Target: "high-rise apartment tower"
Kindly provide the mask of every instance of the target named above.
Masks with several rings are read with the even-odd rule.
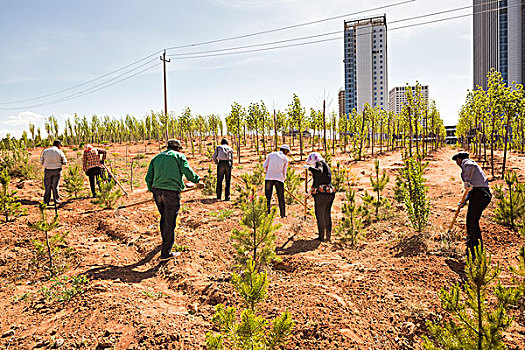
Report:
[[[525,81],[523,74],[525,63],[525,37],[524,33],[525,23],[525,0],[473,0],[473,49],[474,89],[477,85],[487,88],[487,73],[493,68],[500,72],[504,80],[510,84],[514,81],[521,84]]]
[[[349,114],[355,108],[358,113],[362,111],[366,102],[372,107],[378,106],[387,110],[388,98],[388,72],[387,49],[387,36],[386,15],[369,18],[354,20],[344,22],[344,42],[345,108],[345,114]]]

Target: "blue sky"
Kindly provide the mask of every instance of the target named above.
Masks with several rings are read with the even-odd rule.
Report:
[[[142,1],[135,0],[87,1],[30,1],[20,0],[3,2],[0,21],[0,136],[10,133],[17,135],[31,122],[42,126],[44,118],[54,115],[61,121],[75,114],[120,117],[129,114],[142,118],[151,110],[163,110],[162,69],[157,51],[167,47],[191,44],[277,28],[359,11],[401,1],[383,0],[280,0],[236,0]],[[168,109],[178,114],[188,105],[194,115],[218,114],[224,117],[235,100],[245,106],[262,99],[269,108],[285,109],[296,92],[305,108],[321,108],[323,98],[327,99],[330,110],[337,110],[337,92],[343,85],[343,41],[338,40],[315,44],[261,52],[191,59],[173,59],[168,65]],[[419,81],[430,86],[430,97],[435,100],[447,124],[455,124],[460,107],[472,82],[472,16],[388,32],[389,88]],[[352,16],[346,19],[386,13],[389,28],[457,15],[471,13],[470,9],[428,18],[389,24],[400,19],[471,5],[470,0],[417,0],[407,4]],[[125,66],[150,54],[158,65],[148,71],[109,87],[71,100],[44,106],[34,106],[77,93],[105,80],[100,80],[66,92],[45,98],[7,104],[3,102],[32,99],[80,84]],[[168,51],[168,55],[271,42],[340,30],[342,38],[343,18],[284,31],[214,44]]]

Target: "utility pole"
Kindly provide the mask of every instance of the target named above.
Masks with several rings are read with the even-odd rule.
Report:
[[[166,50],[164,50],[163,54],[164,55],[160,56],[160,59],[163,63],[163,67],[164,87],[164,107],[166,122],[166,131],[165,129],[166,143],[169,139],[168,126],[169,125],[168,120],[167,99],[167,94],[166,73],[166,62],[170,63],[170,59],[166,59]]]

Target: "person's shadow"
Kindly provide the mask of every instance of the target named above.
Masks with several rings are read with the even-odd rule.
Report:
[[[318,248],[321,243],[318,239],[314,239],[310,240],[300,239],[301,240],[294,241],[290,247],[284,248],[286,242],[283,246],[276,248],[276,253],[284,255],[292,255],[305,252],[312,251]]]
[[[157,253],[161,251],[161,246],[158,246],[139,261],[130,265],[123,266],[107,265],[90,269],[83,274],[87,275],[93,279],[106,280],[113,280],[119,278],[121,281],[129,283],[138,283],[145,279],[155,276],[157,272],[162,265],[160,262],[153,267],[145,271],[136,271],[134,269],[150,262]]]

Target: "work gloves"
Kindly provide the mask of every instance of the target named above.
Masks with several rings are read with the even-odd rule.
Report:
[[[466,202],[460,202],[462,201],[458,202],[458,208],[460,209],[466,206]]]

